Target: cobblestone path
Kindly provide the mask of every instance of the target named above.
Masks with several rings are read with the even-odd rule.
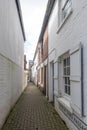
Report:
[[[46,99],[43,95],[38,88],[31,83],[29,85],[20,98],[11,112],[7,120],[2,129],[3,130],[68,130],[66,126],[59,116],[56,112],[54,108]]]

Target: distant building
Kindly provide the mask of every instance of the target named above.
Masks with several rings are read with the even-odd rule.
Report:
[[[8,114],[16,102],[23,91],[25,87],[25,86],[23,83],[24,65],[24,47],[25,35],[23,27],[21,12],[19,0],[0,0],[0,130],[4,123]]]
[[[33,60],[29,60],[29,81],[32,81],[32,72]]]
[[[36,86],[37,84],[38,86],[38,79],[37,81],[38,76],[37,78],[37,73],[38,61],[38,52],[37,54],[38,50],[38,47],[36,47],[36,49],[33,60],[33,64],[31,68],[32,74],[32,80]]]

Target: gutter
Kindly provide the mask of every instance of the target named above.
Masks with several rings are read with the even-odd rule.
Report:
[[[40,34],[36,48],[36,49],[33,60],[34,61],[36,54],[39,42],[40,43],[44,44],[42,42],[43,40],[43,36],[46,28],[49,21],[50,16],[53,8],[54,6],[54,4],[56,0],[48,0],[47,6],[44,18],[41,31]]]
[[[46,12],[44,18],[41,31],[39,38],[38,43],[42,41],[43,40],[43,36],[46,28],[49,21],[50,16],[53,8],[54,6],[54,4],[56,0],[48,0]]]
[[[18,13],[21,26],[23,36],[24,40],[25,42],[26,40],[26,38],[24,28],[23,22],[22,13],[21,9],[20,2],[19,0],[15,0],[17,8]]]

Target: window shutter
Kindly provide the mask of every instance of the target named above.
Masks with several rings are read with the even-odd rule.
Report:
[[[80,115],[83,115],[83,86],[82,82],[83,84],[82,79],[83,81],[82,76],[83,76],[82,71],[83,67],[82,69],[82,45],[80,44],[78,45],[74,48],[70,50],[70,76],[71,90],[71,106],[74,111]]]

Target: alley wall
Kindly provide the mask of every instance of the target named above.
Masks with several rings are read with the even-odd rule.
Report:
[[[21,94],[25,86],[23,86],[23,77],[24,73],[23,68],[23,60],[24,54],[23,56],[24,50],[24,41],[22,32],[21,27],[20,21],[19,19],[18,12],[15,0],[1,0],[0,3],[0,128],[1,128],[5,120],[8,115],[9,112]]]
[[[50,17],[48,25],[48,32],[49,40],[48,45],[49,65],[49,100],[52,101],[53,101],[53,95],[54,97],[55,107],[58,112],[62,118],[66,123],[71,130],[83,129],[87,129],[87,102],[86,104],[87,98],[87,68],[86,70],[87,62],[87,27],[86,29],[87,23],[87,1],[85,0],[79,2],[79,0],[75,1],[76,0],[72,0],[72,6],[71,4],[72,9],[70,13],[66,19],[59,24],[59,18],[58,20],[59,11],[58,13],[59,7],[58,9],[60,0],[56,1]],[[71,64],[70,72],[71,92],[70,96],[67,97],[64,91],[63,70],[63,56],[68,55],[66,54],[70,55],[70,66]],[[54,64],[54,78],[53,76],[54,82],[54,88],[52,88],[51,77],[51,65],[52,61]],[[83,82],[84,86],[83,95],[82,94],[81,78],[82,74],[81,73],[82,69],[81,66],[81,62],[83,65],[83,78],[84,76]],[[81,46],[83,49],[83,61],[81,61]],[[83,108],[84,110],[84,115],[82,115],[82,105],[84,104]],[[82,100],[82,95],[84,99]]]

